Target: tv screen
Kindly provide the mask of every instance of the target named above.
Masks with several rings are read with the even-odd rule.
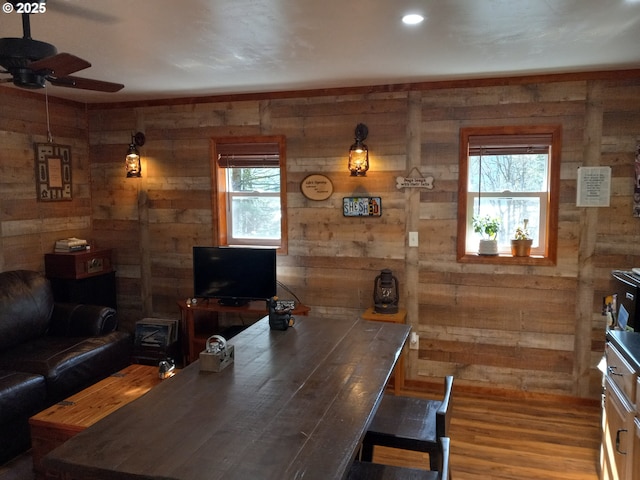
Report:
[[[242,305],[252,300],[265,300],[276,295],[277,290],[276,269],[276,249],[194,246],[193,253],[194,297],[199,298],[214,298],[227,305]]]

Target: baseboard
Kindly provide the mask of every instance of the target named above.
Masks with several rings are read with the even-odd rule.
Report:
[[[551,402],[566,404],[600,407],[600,398],[586,398],[567,395],[554,394],[506,389],[473,386],[454,381],[453,391],[461,395],[473,397],[473,396],[503,398],[506,400],[521,400]],[[402,393],[410,395],[413,393],[420,394],[437,395],[442,395],[444,386],[444,380],[439,382],[431,381],[409,380],[405,379],[404,386]]]

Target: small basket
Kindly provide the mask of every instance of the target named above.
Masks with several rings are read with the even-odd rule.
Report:
[[[234,345],[227,345],[226,341],[222,336],[214,335],[207,339],[204,351],[200,352],[199,356],[200,362],[200,371],[213,372],[220,372],[226,367],[234,361]]]

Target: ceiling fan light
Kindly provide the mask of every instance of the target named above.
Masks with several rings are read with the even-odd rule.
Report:
[[[45,76],[38,74],[26,69],[19,69],[13,71],[13,84],[17,86],[22,88],[33,89],[40,89],[45,87]]]
[[[407,25],[416,25],[422,23],[424,20],[424,16],[417,14],[413,13],[415,14],[407,14],[402,17],[402,22]]]

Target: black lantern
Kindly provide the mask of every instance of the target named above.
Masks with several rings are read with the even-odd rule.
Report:
[[[349,152],[349,159],[348,168],[350,171],[352,176],[365,176],[369,167],[368,152],[368,146],[362,142],[368,137],[368,127],[360,122],[356,127],[355,132],[355,143],[351,145]]]
[[[374,309],[376,313],[389,314],[393,314],[398,313],[398,305],[399,299],[398,282],[390,269],[383,269],[374,281]]]
[[[145,138],[144,133],[138,132],[131,135],[131,142],[128,149],[125,161],[126,167],[126,176],[129,178],[137,178],[141,177],[141,171],[140,154],[137,147],[145,145]]]

